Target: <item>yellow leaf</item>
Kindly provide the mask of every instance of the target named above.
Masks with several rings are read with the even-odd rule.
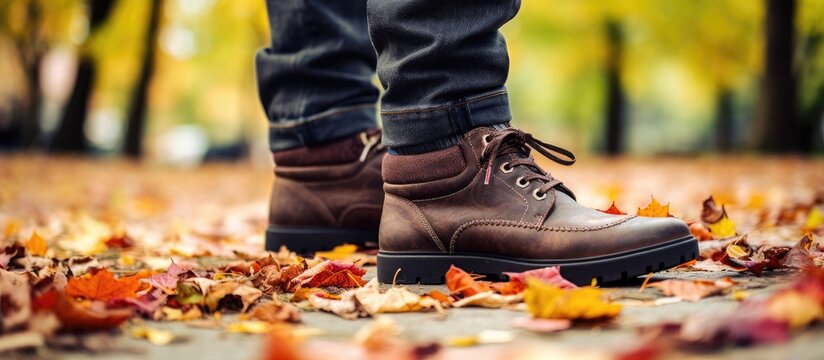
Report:
[[[535,317],[553,319],[568,319],[572,320],[581,319],[586,320],[604,318],[611,318],[617,316],[621,310],[621,305],[603,300],[603,290],[592,287],[585,287],[569,289],[563,289],[534,278],[527,278],[527,288],[524,294],[528,311]]]
[[[10,238],[18,233],[20,229],[21,225],[20,226],[20,221],[16,219],[12,219],[7,222],[4,232],[4,238],[6,239]]]
[[[669,203],[665,205],[660,204],[653,196],[651,201],[645,208],[641,209],[639,207],[637,214],[638,216],[653,217],[670,217],[669,210]]]
[[[271,324],[267,322],[263,321],[241,321],[236,323],[230,324],[226,326],[226,331],[232,333],[264,334],[270,332],[273,328]]]
[[[318,257],[322,257],[331,260],[340,260],[345,259],[351,255],[356,252],[358,246],[350,244],[345,244],[336,246],[330,251],[324,251],[314,253]]]
[[[824,319],[824,309],[813,296],[795,291],[788,291],[780,293],[769,299],[767,306],[767,313],[774,319],[786,321],[789,326],[793,328],[799,328],[804,327],[814,322]]]
[[[172,332],[169,331],[156,329],[148,327],[143,326],[134,328],[130,331],[131,335],[136,338],[145,338],[151,343],[155,345],[165,345],[170,343],[174,340],[175,336]]]
[[[805,230],[813,230],[823,225],[824,225],[824,214],[819,208],[815,207],[808,214],[807,218],[805,222]]]
[[[718,222],[714,223],[708,225],[708,228],[715,238],[720,239],[731,237],[736,235],[735,223],[728,218],[725,214]]]
[[[47,245],[43,238],[36,232],[33,232],[29,240],[26,242],[25,247],[28,252],[33,255],[40,256],[45,256],[48,249]]]
[[[742,258],[750,254],[749,253],[749,252],[740,246],[735,244],[731,244],[726,247],[726,252],[729,257],[737,259]]]

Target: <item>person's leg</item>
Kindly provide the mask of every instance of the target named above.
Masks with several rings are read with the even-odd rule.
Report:
[[[276,180],[273,188],[266,248],[277,251],[282,245],[299,252],[329,249],[344,242],[361,244],[376,240],[383,198],[380,169],[384,151],[381,145],[376,119],[377,88],[372,83],[376,58],[367,33],[365,0],[266,0],[272,39],[270,47],[261,50],[256,57],[259,96],[269,118],[269,139],[275,165]]]
[[[384,142],[393,153],[412,154],[442,149],[456,144],[466,132],[476,127],[508,123],[511,118],[505,83],[508,74],[509,62],[505,41],[498,29],[517,14],[521,0],[368,0],[369,32],[378,56],[378,76],[385,90],[381,100],[381,115],[384,128]]]
[[[631,277],[674,266],[695,258],[699,249],[686,224],[676,218],[644,218],[612,215],[578,205],[571,191],[533,161],[530,149],[560,164],[571,165],[576,160],[570,151],[540,141],[520,130],[508,127],[510,115],[504,84],[508,68],[506,45],[497,29],[516,14],[519,0],[368,0],[369,31],[378,54],[378,75],[386,89],[381,106],[386,144],[391,149],[383,164],[385,198],[379,236],[378,277],[381,282],[414,283],[442,283],[446,272],[452,264],[472,273],[493,275],[559,265],[564,276],[578,284],[588,284],[594,277],[600,282]]]

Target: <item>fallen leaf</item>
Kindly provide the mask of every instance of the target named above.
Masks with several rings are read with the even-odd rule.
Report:
[[[175,339],[175,335],[171,331],[157,329],[145,326],[141,326],[133,328],[129,331],[132,337],[139,338],[143,338],[147,340],[152,344],[161,346],[166,345],[170,343]]]
[[[707,199],[703,201],[703,205],[702,209],[701,218],[702,221],[709,224],[719,222],[725,214],[725,210],[720,206],[716,203],[714,198],[711,194]]]
[[[264,321],[250,320],[248,321],[242,321],[234,323],[227,325],[225,329],[227,332],[234,333],[259,334],[263,334],[271,332],[273,328],[271,324]]]
[[[453,302],[452,306],[457,308],[471,306],[490,308],[500,308],[504,306],[519,303],[523,301],[524,297],[522,293],[511,295],[505,295],[497,294],[491,291],[486,291],[470,296],[466,297],[460,300]]]
[[[43,238],[36,232],[33,232],[29,240],[26,242],[25,247],[28,253],[37,256],[45,256],[48,249],[47,245]]]
[[[290,304],[270,302],[270,303],[259,304],[254,307],[249,314],[250,318],[271,323],[280,323],[284,322],[293,323],[300,323],[301,321],[300,311],[294,306]]]
[[[578,320],[577,319],[589,320],[615,317],[621,312],[621,305],[604,300],[603,290],[592,287],[585,287],[570,289],[563,289],[553,284],[549,284],[535,278],[527,278],[527,288],[524,293],[524,301],[530,314],[538,318]]]
[[[30,286],[27,277],[23,274],[17,274],[0,269],[0,316],[0,333],[9,331],[18,328],[23,328],[29,321],[32,315],[32,305],[30,295]]]
[[[799,242],[788,251],[781,261],[781,266],[800,269],[815,266],[815,264],[811,257],[810,250],[812,246],[812,239],[810,235],[805,235]]]
[[[750,253],[749,249],[735,244],[731,244],[726,247],[726,253],[729,257],[737,259],[747,257]]]
[[[402,331],[395,321],[388,317],[384,316],[379,316],[356,332],[353,338],[355,343],[369,350],[374,350],[402,346],[402,340],[398,338]]]
[[[686,301],[695,302],[705,297],[718,294],[736,284],[732,279],[726,277],[717,281],[701,280],[684,280],[670,279],[650,284],[649,287],[654,287],[660,289],[667,296],[677,296]]]
[[[519,317],[512,320],[511,326],[517,328],[522,328],[533,332],[548,333],[566,330],[572,326],[572,321],[568,319],[545,319],[535,318]]]
[[[813,231],[824,225],[824,212],[818,207],[813,207],[807,215],[805,222],[804,229],[806,231]]]
[[[725,212],[721,219],[717,222],[708,224],[708,227],[714,238],[719,239],[723,239],[731,237],[736,235],[735,223],[729,219]]]
[[[533,277],[541,280],[546,283],[553,284],[563,289],[576,288],[577,286],[567,280],[561,275],[559,267],[547,267],[518,273],[507,272],[503,273],[508,276],[511,281],[523,284],[525,286],[527,277]]]
[[[465,296],[470,296],[490,290],[489,286],[479,283],[470,275],[461,269],[452,265],[445,275],[446,283],[447,287],[452,294],[459,293]]]
[[[639,208],[637,214],[638,216],[651,217],[670,217],[673,216],[669,214],[669,204],[665,205],[660,204],[653,196],[651,202],[643,209]]]
[[[611,205],[608,209],[604,210],[599,210],[601,211],[608,214],[619,215],[625,215],[627,214],[618,209],[614,201],[613,201]]]
[[[436,309],[442,311],[441,302],[437,300],[415,294],[403,287],[392,287],[383,292],[380,289],[379,283],[375,277],[362,288],[354,290],[354,297],[362,308],[370,314],[408,312],[419,311],[425,309]]]
[[[354,264],[339,262],[331,260],[327,260],[310,268],[291,280],[291,287],[298,290],[302,287],[319,287],[332,286],[346,288],[358,287],[362,286],[367,282],[361,278],[367,272]]]
[[[352,244],[344,244],[336,246],[330,251],[323,251],[315,252],[315,256],[324,258],[330,260],[342,260],[347,258],[353,254],[357,251],[357,246]]]
[[[204,303],[212,312],[222,309],[238,310],[245,312],[248,307],[263,295],[262,291],[253,287],[236,282],[223,282],[215,285],[211,286],[205,296]]]
[[[180,264],[172,262],[165,273],[151,275],[146,281],[153,287],[161,290],[170,295],[175,294],[179,280],[181,280],[181,276],[189,272],[193,267],[192,265]]]
[[[345,319],[352,320],[356,319],[359,317],[368,317],[369,313],[362,309],[356,302],[354,298],[354,292],[349,291],[343,294],[339,300],[330,299],[315,295],[309,296],[308,301],[313,308],[333,313]]]
[[[695,236],[697,240],[701,241],[710,240],[714,239],[712,232],[703,224],[699,222],[695,222],[691,224],[690,223],[689,228],[692,234]]]
[[[60,296],[56,302],[55,311],[60,321],[62,330],[73,331],[88,331],[107,330],[118,326],[128,320],[132,315],[132,311],[127,308],[113,309],[107,309],[101,303],[97,306],[89,306],[79,302],[68,296]]]
[[[127,278],[117,279],[105,268],[92,270],[90,274],[85,275],[81,277],[72,277],[68,279],[68,284],[66,290],[66,295],[85,298],[91,300],[99,300],[104,301],[122,298],[133,298],[137,296],[136,292],[140,286],[139,282],[133,278]]]

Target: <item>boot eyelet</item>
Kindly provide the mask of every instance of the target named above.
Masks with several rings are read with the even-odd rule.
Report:
[[[529,181],[525,181],[523,176],[522,176],[516,179],[516,185],[521,188],[526,188],[530,183]]]
[[[506,174],[510,173],[514,171],[514,169],[513,167],[509,167],[509,162],[505,162],[501,164],[499,168],[501,172]]]
[[[485,148],[489,143],[489,139],[491,135],[489,134],[484,134],[482,138],[482,144]]]
[[[538,194],[540,189],[536,189],[532,194],[535,199],[541,201],[539,200],[544,200],[547,196],[547,194],[545,193]]]

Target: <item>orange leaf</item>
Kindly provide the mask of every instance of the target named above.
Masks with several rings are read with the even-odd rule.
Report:
[[[58,296],[56,301],[55,312],[59,319],[63,330],[80,330],[84,331],[107,330],[118,326],[123,323],[131,317],[132,313],[131,309],[107,309],[100,307],[90,306],[88,307],[70,297],[62,296]]]
[[[625,215],[627,214],[617,208],[614,201],[613,201],[611,206],[606,210],[599,210],[605,213],[616,215]]]
[[[651,284],[648,286],[659,288],[668,296],[676,296],[680,297],[684,300],[691,302],[695,302],[707,296],[718,294],[737,283],[729,278],[723,278],[715,281],[703,280],[684,280],[670,279]]]
[[[484,291],[489,291],[490,289],[488,285],[481,284],[477,282],[467,273],[461,269],[452,265],[445,275],[447,286],[452,293],[460,293],[468,297]]]
[[[452,298],[450,296],[443,293],[437,290],[432,290],[426,295],[442,303],[450,303],[452,302]]]
[[[665,205],[660,204],[653,196],[650,203],[646,207],[642,209],[638,209],[637,215],[641,216],[650,217],[669,217],[673,216],[669,214],[669,203]]]
[[[361,278],[366,272],[354,264],[341,262],[331,260],[327,260],[305,271],[291,281],[293,288],[297,290],[303,287],[319,287],[332,286],[344,288],[362,287],[367,282]]]
[[[140,283],[136,277],[128,277],[117,279],[105,268],[96,270],[92,270],[90,274],[85,275],[81,277],[73,277],[68,279],[68,284],[66,290],[67,295],[84,298],[92,300],[99,300],[104,301],[123,298],[136,298],[136,291],[140,288]]]
[[[28,253],[37,256],[45,256],[48,249],[47,245],[43,238],[36,232],[33,232],[29,240],[26,242],[25,247]]]

